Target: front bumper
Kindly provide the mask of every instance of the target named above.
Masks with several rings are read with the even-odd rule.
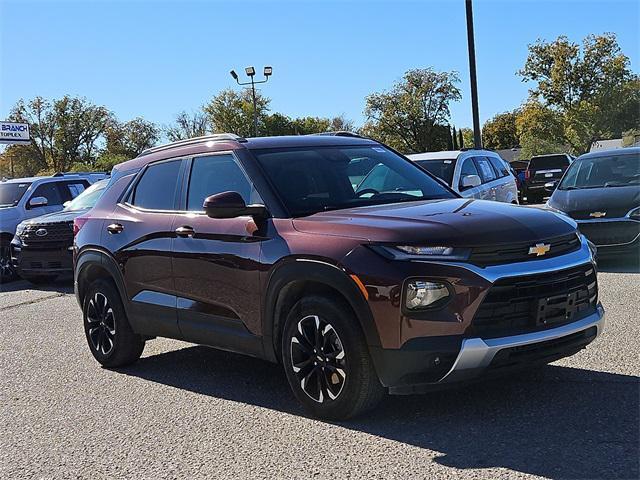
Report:
[[[11,244],[11,252],[12,264],[20,276],[27,277],[31,276],[52,275],[57,275],[71,273],[73,269],[72,252],[68,247],[62,248],[43,249],[39,248],[35,249],[23,246],[22,244],[14,239]]]

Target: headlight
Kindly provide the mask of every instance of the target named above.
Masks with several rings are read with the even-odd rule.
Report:
[[[452,255],[454,249],[452,247],[436,246],[397,246],[396,248],[407,254],[414,255],[448,256]]]
[[[25,222],[22,222],[17,225],[15,235],[20,235],[23,233],[26,226]]]
[[[628,216],[633,219],[640,219],[640,207],[634,209],[629,212]]]
[[[445,283],[437,282],[433,282],[425,280],[411,280],[406,284],[405,305],[408,310],[417,310],[429,307],[439,302],[442,302],[451,295]]]

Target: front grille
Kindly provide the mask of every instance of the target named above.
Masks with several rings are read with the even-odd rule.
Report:
[[[63,269],[62,262],[58,261],[46,262],[41,262],[37,261],[39,262],[29,262],[29,268],[32,269],[36,270],[47,269]]]
[[[595,312],[598,294],[596,273],[591,263],[582,266],[561,271],[507,278],[496,281],[490,289],[472,321],[471,336],[490,338],[513,335],[552,328],[577,320]]]
[[[630,220],[625,221],[579,223],[579,230],[591,241],[597,245],[609,245],[624,244],[632,242],[640,233],[640,222]]]
[[[496,369],[515,366],[527,363],[536,362],[550,362],[571,355],[584,348],[588,344],[596,338],[597,334],[597,327],[593,326],[585,330],[562,337],[541,342],[502,349],[494,356],[489,367],[491,369]]]
[[[519,262],[540,259],[541,257],[529,253],[529,249],[539,243],[550,244],[550,250],[541,258],[549,258],[569,253],[580,249],[580,238],[574,233],[571,234],[555,237],[542,241],[538,241],[534,242],[530,241],[503,245],[485,246],[473,248],[471,254],[469,261],[474,264],[480,266],[486,266]]]
[[[606,214],[604,218],[620,218],[625,216],[629,211],[629,207],[625,207],[621,208],[614,208],[598,210],[599,209],[584,210],[580,210],[568,212],[571,218],[581,220],[587,219],[588,220],[593,219],[598,217],[591,216],[592,213],[601,212]]]
[[[73,222],[59,222],[56,223],[28,224],[20,235],[20,239],[23,245],[36,248],[64,248],[72,245],[73,241]],[[35,233],[41,230],[46,230],[46,235],[39,235]]]

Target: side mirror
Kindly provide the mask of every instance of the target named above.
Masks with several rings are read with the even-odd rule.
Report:
[[[238,192],[229,191],[212,195],[206,198],[203,204],[203,208],[208,217],[215,218],[235,218],[241,216],[249,215],[255,218],[267,218],[269,215],[265,206],[261,205],[246,205],[242,197]]]
[[[477,175],[467,175],[462,178],[461,185],[461,189],[464,190],[471,188],[473,188],[481,185],[481,180],[479,176]]]
[[[557,187],[558,183],[557,179],[556,181],[546,183],[544,186],[545,191],[549,193],[552,193]]]
[[[63,204],[63,207],[66,208],[71,202],[69,199],[67,202],[66,200]]]
[[[48,199],[45,197],[40,196],[38,197],[33,197],[29,202],[29,207],[33,208],[46,206],[48,203]]]

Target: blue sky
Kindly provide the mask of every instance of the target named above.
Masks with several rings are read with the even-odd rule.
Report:
[[[329,116],[344,114],[358,125],[362,124],[365,95],[389,88],[407,69],[431,66],[438,70],[457,70],[460,74],[463,100],[452,105],[452,122],[458,126],[471,126],[464,0],[402,2],[398,1],[286,2],[88,1],[60,2],[56,1],[0,0],[0,117],[5,117],[16,100],[40,95],[51,99],[67,94],[84,96],[113,110],[122,121],[138,116],[163,124],[170,123],[177,112],[195,110],[221,89],[235,86],[228,70],[242,71],[246,65],[273,66],[273,77],[262,89],[272,100],[271,109],[293,116]],[[539,38],[551,40],[562,34],[577,42],[590,33],[616,32],[623,51],[630,57],[633,70],[637,72],[640,60],[640,2],[636,0],[566,1],[475,0],[474,7],[481,121],[519,105],[527,96],[528,87],[514,74],[524,64],[528,44]]]

